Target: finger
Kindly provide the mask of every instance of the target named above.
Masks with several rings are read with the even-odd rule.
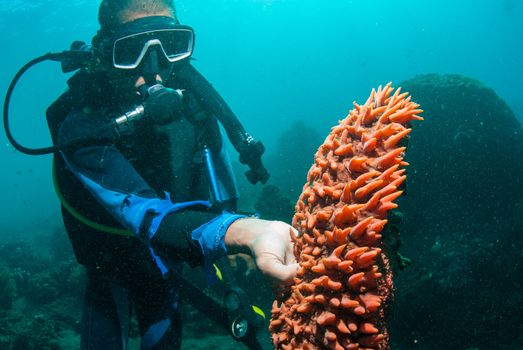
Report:
[[[273,282],[277,284],[291,284],[293,281],[293,279],[296,275],[298,267],[298,264],[296,263],[285,265],[280,262],[276,260],[273,260],[259,266],[261,271]]]
[[[285,273],[286,277],[285,278],[281,280],[285,285],[289,285],[293,283],[294,283],[294,278],[296,277],[299,265],[298,263],[291,263],[293,264],[284,265]]]
[[[284,260],[287,265],[290,264],[297,263],[296,258],[294,254],[294,243],[291,242],[291,243],[287,245],[285,251],[285,255]]]
[[[229,255],[228,258],[229,264],[230,266],[234,271],[237,267],[237,263],[236,256],[234,255]]]

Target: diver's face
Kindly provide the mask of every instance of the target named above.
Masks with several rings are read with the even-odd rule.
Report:
[[[165,58],[158,55],[158,64],[159,68],[157,73],[147,76],[144,73],[144,65],[146,65],[152,50],[149,51],[140,66],[135,69],[129,70],[116,69],[111,67],[108,72],[109,78],[111,82],[121,96],[128,96],[132,94],[137,94],[137,90],[144,84],[152,82],[151,80],[162,82],[167,80],[172,70],[172,64],[168,62]],[[152,13],[129,11],[124,10],[119,15],[120,24],[124,24],[138,19],[155,16],[160,16],[174,18],[173,14],[169,9],[165,9]]]

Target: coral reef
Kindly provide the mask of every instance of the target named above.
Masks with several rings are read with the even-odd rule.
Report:
[[[7,309],[11,308],[17,292],[16,283],[8,268],[4,264],[0,263],[0,309]]]
[[[0,256],[10,268],[17,268],[23,271],[29,271],[32,273],[40,272],[44,271],[52,265],[50,257],[37,249],[36,246],[27,241],[19,240],[15,240],[4,243],[0,245]]]
[[[53,252],[55,240],[48,239],[48,234],[36,236],[26,240],[16,240],[0,244],[0,285],[2,281],[2,276],[8,276],[11,286],[9,290],[15,290],[16,294],[11,293],[11,306],[7,313],[3,311],[5,305],[0,307],[0,348],[8,350],[31,350],[36,349],[53,350],[78,348],[78,322],[82,296],[83,270],[74,260],[70,247],[57,255]],[[10,294],[2,292],[0,299],[4,299]],[[67,344],[63,338],[65,334],[69,334]],[[59,235],[66,240],[63,230]],[[59,233],[53,232],[53,236]]]
[[[13,349],[34,350],[61,350],[57,341],[57,333],[56,326],[53,321],[47,320],[43,315],[35,315],[29,324],[27,324],[27,328],[22,329],[21,332],[16,335],[13,342]]]
[[[405,149],[400,144],[412,130],[408,127],[410,120],[421,120],[419,106],[398,89],[392,94],[394,90],[389,84],[374,91],[364,105],[355,104],[355,109],[335,127],[315,155],[315,162],[308,172],[307,182],[297,203],[292,225],[299,231],[299,237],[292,237],[295,242],[295,255],[299,263],[299,269],[290,293],[279,306],[275,300],[272,311],[272,320],[269,327],[273,335],[273,344],[278,349],[389,349],[388,333],[385,323],[385,309],[392,292],[392,274],[387,256],[383,248],[381,233],[386,223],[387,213],[398,205],[392,202],[403,193],[399,188],[406,178],[403,167],[409,165],[403,160]]]

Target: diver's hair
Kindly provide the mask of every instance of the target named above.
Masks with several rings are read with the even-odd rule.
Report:
[[[169,10],[176,19],[176,14],[174,0],[103,0],[99,9],[98,20],[102,31],[106,32],[110,31],[120,24],[122,20],[121,16],[124,11],[135,12],[143,12],[147,14],[153,14],[163,10]]]

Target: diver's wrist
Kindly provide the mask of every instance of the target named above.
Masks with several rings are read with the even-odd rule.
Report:
[[[224,239],[225,245],[227,249],[228,254],[235,254],[242,253],[252,255],[252,246],[255,239],[255,236],[253,228],[256,226],[259,219],[249,218],[241,218],[232,223],[227,230]]]

